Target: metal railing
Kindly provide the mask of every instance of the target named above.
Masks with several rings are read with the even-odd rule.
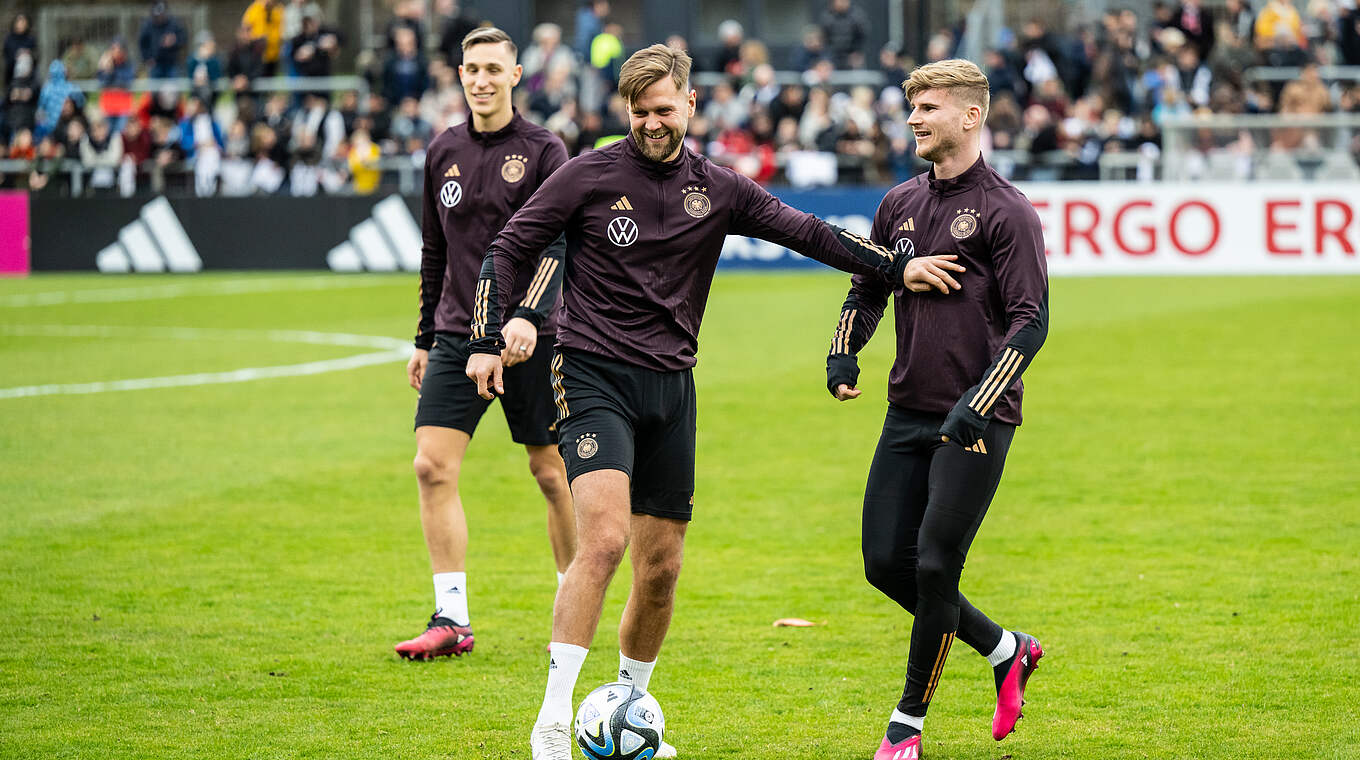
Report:
[[[857,69],[833,70],[824,86],[835,88],[861,86],[882,87],[887,84],[886,78],[882,72],[875,70]],[[695,72],[691,77],[693,86],[710,87],[718,84],[731,82],[731,76],[721,72]],[[805,84],[802,72],[787,70],[774,71],[775,83],[781,86],[799,84]]]
[[[39,58],[44,61],[54,60],[60,53],[59,44],[62,40],[75,37],[85,40],[87,45],[105,44],[116,37],[122,37],[128,47],[129,59],[139,59],[138,36],[142,24],[148,17],[149,3],[111,4],[106,3],[92,4],[58,3],[39,3],[34,29],[37,35]],[[172,16],[176,16],[185,27],[190,39],[184,41],[186,50],[192,50],[192,37],[195,30],[209,29],[209,7],[205,4],[190,5],[181,3],[172,9]]]
[[[1227,181],[1258,180],[1360,179],[1360,169],[1355,160],[1360,154],[1360,113],[1335,113],[1331,114],[1250,114],[1168,117],[1162,124],[1162,175],[1168,182],[1206,179]]]
[[[1302,67],[1284,67],[1256,66],[1246,69],[1243,76],[1247,82],[1261,81],[1270,82],[1287,82],[1301,78]],[[1355,82],[1360,81],[1360,66],[1328,65],[1318,67],[1319,74],[1322,80],[1330,82]]]
[[[249,89],[255,92],[316,92],[324,91],[333,93],[352,90],[359,92],[360,109],[367,108],[368,82],[364,77],[353,75],[340,75],[323,77],[289,77],[285,76],[263,77],[252,80]],[[72,84],[87,93],[98,92],[108,89],[120,89],[135,93],[165,91],[188,92],[193,88],[192,80],[186,77],[170,78],[146,78],[136,79],[128,87],[107,87],[96,80],[73,80]],[[231,90],[231,78],[221,77],[214,81],[213,90],[220,92]]]
[[[86,166],[77,159],[65,158],[36,160],[0,159],[0,177],[29,174],[38,169],[49,175],[48,188],[74,196],[83,196],[90,188],[89,178],[98,168]],[[182,181],[184,191],[189,194],[194,193],[193,183],[196,161],[192,158],[163,164],[151,158],[137,165],[137,190],[149,189],[155,192],[163,192],[172,181]],[[386,156],[379,159],[377,165],[383,179],[381,187],[394,187],[402,193],[410,195],[421,192],[422,168],[408,156]],[[342,160],[331,160],[320,162],[319,167],[332,170],[347,171],[348,163]],[[338,194],[355,195],[351,179],[347,179],[344,187]]]

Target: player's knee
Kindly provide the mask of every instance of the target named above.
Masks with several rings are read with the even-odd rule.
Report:
[[[864,554],[864,570],[866,578],[870,584],[881,591],[888,593],[900,584],[906,570],[891,552],[867,551]]]
[[[553,495],[567,491],[568,487],[565,469],[560,458],[550,458],[545,456],[530,458],[530,470],[540,489],[544,494]]]
[[[434,486],[457,483],[459,469],[457,463],[450,458],[439,456],[421,449],[417,454],[413,462],[413,467],[421,486]]]
[[[918,593],[924,596],[944,596],[957,595],[959,578],[961,569],[957,567],[943,554],[927,552],[922,554],[918,561],[916,571]]]
[[[865,572],[866,578],[872,586],[910,612],[915,612],[918,598],[914,563],[905,563],[900,560],[896,560],[890,555],[881,555],[874,557],[865,556]]]
[[[622,561],[627,545],[627,538],[625,534],[611,531],[594,531],[590,536],[580,542],[574,562],[583,562],[599,570],[606,570],[611,573]]]
[[[682,561],[680,556],[665,555],[649,557],[643,566],[639,567],[637,576],[639,588],[648,599],[659,603],[669,599],[673,595],[681,569]]]

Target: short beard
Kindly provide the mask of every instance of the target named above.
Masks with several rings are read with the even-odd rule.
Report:
[[[951,138],[945,137],[936,132],[934,135],[936,139],[935,145],[923,152],[917,152],[918,157],[933,164],[938,162],[956,152],[959,146],[959,142]]]
[[[651,161],[663,162],[673,154],[682,142],[684,136],[674,130],[668,130],[668,139],[664,147],[658,153],[654,154],[650,143],[641,130],[633,130],[633,140],[642,154]]]

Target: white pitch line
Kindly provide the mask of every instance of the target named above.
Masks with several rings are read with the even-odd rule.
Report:
[[[389,337],[307,331],[259,331],[201,328],[124,328],[104,326],[0,326],[0,334],[21,336],[88,337],[138,336],[188,340],[206,338],[269,341],[378,348],[382,350],[347,357],[288,365],[246,368],[229,371],[82,383],[36,385],[0,388],[0,399],[53,395],[68,395],[247,382],[256,380],[322,374],[409,359],[413,349],[409,343]]]
[[[46,292],[0,296],[0,307],[24,307],[87,303],[108,303],[176,298],[186,296],[208,296],[290,291],[324,290],[374,286],[392,283],[392,277],[353,275],[324,275],[320,276],[260,279],[254,278],[207,283],[188,281],[172,284]]]

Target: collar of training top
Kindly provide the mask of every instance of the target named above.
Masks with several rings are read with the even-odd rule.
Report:
[[[480,132],[475,129],[471,117],[467,122],[469,136],[477,141],[488,143],[494,143],[505,139],[517,132],[523,120],[517,109],[512,109],[512,118],[506,126],[493,132]]]
[[[687,165],[690,152],[687,146],[682,142],[679,154],[673,161],[665,162],[652,160],[646,157],[637,146],[631,132],[624,139],[625,144],[624,151],[632,161],[650,175],[660,178],[673,176]]]
[[[962,192],[975,185],[987,174],[988,168],[980,155],[972,166],[961,174],[955,177],[947,179],[940,179],[936,178],[933,165],[928,174],[927,181],[932,193],[945,196],[951,195]]]

